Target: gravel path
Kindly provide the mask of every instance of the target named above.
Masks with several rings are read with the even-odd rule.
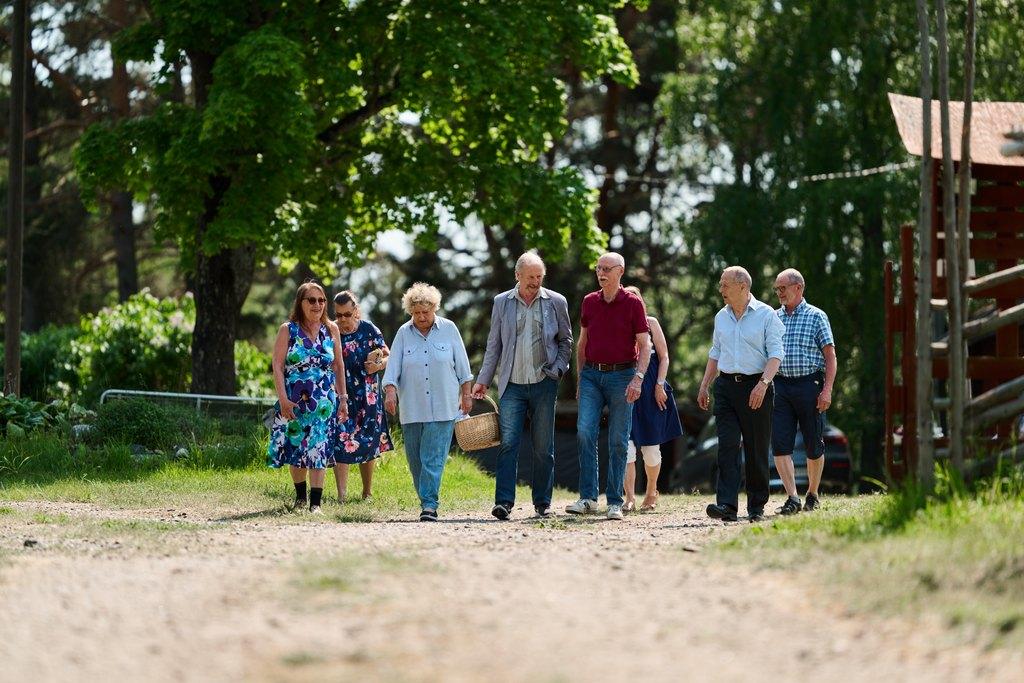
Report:
[[[171,510],[124,511],[67,503],[9,503],[0,523],[0,681],[310,681],[362,679],[405,681],[598,681],[628,677],[646,681],[714,680],[1024,681],[1024,661],[1018,653],[955,644],[937,624],[855,616],[828,598],[827,586],[804,587],[794,576],[726,564],[721,555],[700,551],[746,526],[715,523],[702,516],[705,499],[664,497],[659,513],[630,516],[622,523],[559,516],[544,521],[528,518],[522,505],[510,523],[454,512],[435,525],[399,520],[339,524],[328,517],[235,514],[232,518]]]

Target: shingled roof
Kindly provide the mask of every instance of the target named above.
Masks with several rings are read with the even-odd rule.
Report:
[[[1005,134],[1015,127],[1024,123],[1024,102],[974,102],[972,106],[971,135],[971,163],[1002,166],[1024,166],[1024,157],[1007,157],[1000,154],[1000,148],[1006,141]],[[908,152],[917,156],[922,155],[922,103],[920,98],[889,93],[889,99],[901,138]],[[963,102],[949,102],[952,159],[959,162],[961,153],[960,144],[963,115]],[[938,100],[932,100],[932,125],[931,156],[936,159],[942,159],[939,105]]]

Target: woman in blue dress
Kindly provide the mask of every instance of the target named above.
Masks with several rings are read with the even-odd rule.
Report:
[[[652,316],[648,316],[652,344],[651,359],[641,387],[641,395],[633,405],[632,430],[627,452],[627,466],[624,482],[624,499],[623,512],[635,510],[635,487],[637,448],[641,452],[644,462],[646,477],[646,493],[640,511],[651,511],[655,509],[658,497],[657,482],[661,467],[660,445],[678,437],[683,433],[671,387],[666,380],[669,362],[667,341],[658,321]],[[632,285],[624,288],[642,298],[640,290]]]
[[[278,400],[268,451],[268,465],[275,468],[289,466],[295,490],[295,511],[301,511],[308,503],[310,512],[319,513],[326,468],[334,464],[334,450],[337,421],[347,419],[347,398],[342,380],[344,370],[337,326],[326,318],[327,302],[325,290],[318,283],[308,282],[299,286],[288,322],[279,328],[273,351],[273,374]],[[307,472],[309,481],[309,489],[307,497]]]
[[[334,305],[344,363],[345,383],[349,400],[349,418],[340,424],[334,451],[336,463],[334,467],[339,503],[345,500],[350,465],[358,463],[362,482],[362,500],[372,497],[372,477],[376,459],[393,447],[379,389],[379,374],[387,365],[389,350],[379,329],[371,323],[362,319],[358,299],[351,291],[343,291],[334,296]]]

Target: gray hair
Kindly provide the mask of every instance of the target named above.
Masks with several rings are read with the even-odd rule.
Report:
[[[599,256],[599,260],[605,258],[611,258],[616,261],[616,265],[622,266],[625,270],[625,262],[624,257],[620,254],[616,252],[608,252]]]
[[[788,284],[797,284],[803,286],[805,285],[805,281],[801,273],[794,268],[788,268],[779,273],[778,277],[784,277],[788,280]]]
[[[417,306],[426,305],[432,307],[436,311],[440,306],[442,297],[440,291],[434,286],[421,282],[416,282],[403,294],[402,301],[402,306],[407,314],[412,315],[412,309]]]
[[[519,274],[525,266],[540,266],[546,274],[546,267],[544,262],[538,254],[534,251],[529,251],[522,254],[518,259],[515,265],[515,273]]]
[[[752,286],[752,279],[748,271],[741,266],[730,266],[724,269],[723,274],[729,277],[735,282],[745,285],[749,290]]]

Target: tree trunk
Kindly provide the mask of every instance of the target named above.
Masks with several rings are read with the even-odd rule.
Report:
[[[234,359],[234,345],[240,312],[251,286],[255,265],[254,250],[250,247],[222,250],[212,255],[197,253],[195,275],[195,290],[196,318],[192,346],[192,392],[206,394],[233,395],[237,392]]]
[[[934,452],[932,410],[932,316],[930,301],[932,295],[931,208],[932,201],[931,112],[931,76],[930,33],[927,0],[917,0],[920,57],[921,61],[920,91],[922,102],[923,151],[919,183],[920,198],[917,225],[919,266],[917,276],[917,374],[915,378],[917,451],[917,467],[916,476],[919,483],[930,491],[934,484]],[[907,444],[903,449],[913,448],[916,444]]]
[[[218,216],[221,203],[230,183],[230,177],[214,176],[209,179],[211,191],[205,203],[203,215],[197,221],[194,245],[195,252],[194,293],[196,308],[196,322],[193,334],[192,353],[192,392],[233,396],[237,391],[234,360],[234,345],[241,309],[251,287],[255,266],[255,250],[251,246],[220,250],[209,255],[204,248],[206,230]],[[190,64],[192,68],[194,96],[199,109],[205,105],[212,80],[212,73],[215,56],[203,53],[189,54]]]
[[[110,197],[110,212],[117,277],[119,301],[124,301],[139,290],[136,250],[136,234],[132,211],[132,198],[129,192],[114,192]],[[130,91],[131,85],[125,61],[114,59],[111,82],[111,100],[116,119],[127,119],[130,114]],[[107,13],[111,20],[121,27],[127,26],[129,19],[127,0],[110,0],[107,6]]]
[[[124,302],[139,290],[136,250],[136,233],[132,213],[132,195],[127,192],[114,192],[110,197],[110,210],[118,288],[118,300]]]

